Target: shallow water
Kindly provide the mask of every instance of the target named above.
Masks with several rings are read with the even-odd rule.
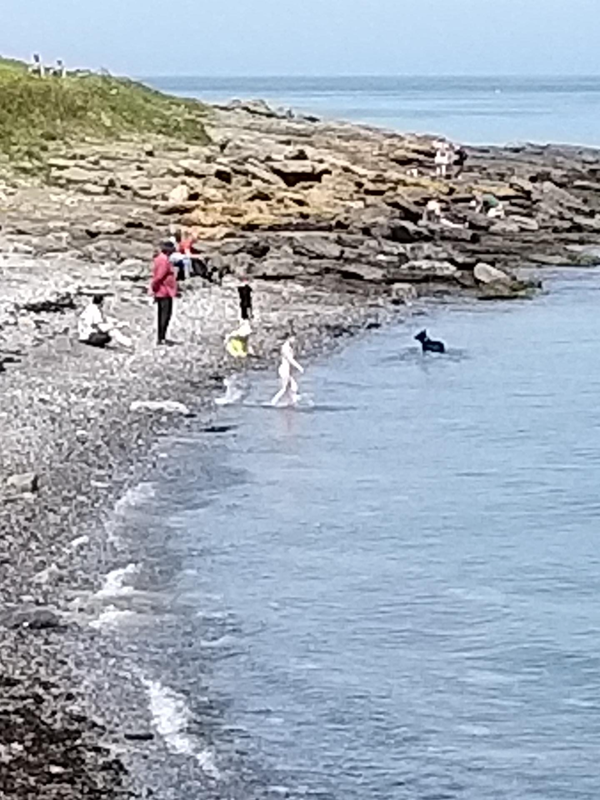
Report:
[[[167,731],[180,756],[207,765],[207,781],[221,797],[412,798],[595,799],[600,782],[597,746],[600,739],[600,554],[598,538],[600,460],[599,273],[590,272],[551,279],[549,293],[531,302],[506,305],[466,304],[436,309],[425,319],[372,333],[309,368],[301,387],[308,395],[303,413],[259,406],[277,387],[265,377],[259,377],[249,406],[219,410],[217,421],[236,425],[228,434],[204,434],[165,443],[153,491],[121,515],[118,534],[128,547],[122,561],[135,592],[118,597],[119,608],[138,612],[121,620],[118,636],[148,679],[157,729]],[[451,347],[449,356],[420,356],[411,335],[424,324]]]
[[[442,134],[464,142],[486,144],[531,141],[600,145],[600,80],[596,77],[545,78],[489,77],[390,77],[314,77],[212,78],[192,77],[148,78],[148,82],[160,89],[180,95],[197,97],[208,102],[225,102],[235,98],[264,98],[274,106],[291,107],[300,111],[319,115],[326,119],[345,119],[405,131]]]

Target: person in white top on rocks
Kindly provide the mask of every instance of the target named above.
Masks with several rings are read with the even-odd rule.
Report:
[[[447,177],[447,171],[452,159],[452,150],[450,145],[446,142],[440,142],[435,155],[435,165],[436,177],[444,179]]]
[[[132,347],[132,341],[118,329],[126,323],[118,323],[114,319],[105,317],[103,311],[104,295],[95,295],[81,314],[78,321],[78,337],[80,342],[96,347],[104,348],[112,342],[128,347]]]
[[[304,373],[304,368],[295,360],[294,348],[295,340],[293,336],[289,336],[282,346],[281,351],[281,362],[278,371],[281,385],[280,389],[271,401],[271,405],[276,406],[288,395],[290,404],[295,404],[299,401],[298,386],[294,376],[294,372]]]

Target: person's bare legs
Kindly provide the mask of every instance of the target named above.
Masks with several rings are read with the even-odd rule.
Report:
[[[287,377],[281,379],[281,388],[271,400],[271,405],[276,407],[287,393],[288,393],[289,385],[291,378]]]
[[[291,403],[295,406],[298,402],[300,397],[298,384],[294,378],[290,376],[289,383],[289,392]]]
[[[122,333],[116,326],[110,329],[110,334],[114,342],[126,348],[131,348],[133,345],[131,338]]]

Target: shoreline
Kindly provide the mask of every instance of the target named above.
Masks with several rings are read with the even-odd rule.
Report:
[[[37,457],[34,464],[22,449],[3,448],[4,465],[12,454],[12,469],[32,469],[40,476],[40,489],[33,497],[14,497],[0,508],[3,543],[2,674],[17,682],[19,698],[4,704],[14,715],[45,685],[52,704],[44,708],[37,733],[41,737],[41,722],[63,728],[66,720],[94,748],[98,739],[111,743],[90,773],[74,774],[65,766],[69,780],[74,780],[74,798],[85,782],[103,778],[114,760],[113,747],[119,752],[112,774],[114,798],[129,785],[119,788],[122,761],[144,767],[149,752],[164,760],[167,756],[164,743],[150,723],[149,708],[133,701],[145,699],[139,677],[134,688],[125,664],[119,668],[110,646],[110,635],[90,628],[102,612],[103,601],[97,596],[107,572],[123,567],[120,545],[111,536],[111,524],[133,489],[157,464],[157,447],[167,434],[205,431],[209,444],[213,395],[221,393],[220,376],[225,374],[221,330],[231,322],[217,313],[208,349],[199,360],[193,344],[161,351],[160,362],[169,368],[161,373],[152,360],[153,350],[140,354],[142,373],[113,379],[129,357],[117,350],[95,353],[75,344],[80,357],[93,359],[92,377],[65,373],[59,385],[47,386],[48,357],[51,371],[64,368],[65,353],[34,352],[27,370],[10,368],[2,377],[6,395],[19,400],[22,424],[36,414]],[[388,315],[377,302],[362,310],[336,299],[328,305],[306,302],[306,290],[298,289],[298,301],[305,300],[308,310],[299,329],[307,358],[337,345],[340,334],[357,333]],[[256,344],[263,357],[254,366],[263,371],[277,345],[281,327],[287,320],[286,304],[279,299],[276,312],[261,312],[259,296],[258,309],[265,331]],[[193,411],[193,417],[130,411],[130,402],[148,397],[183,402]],[[180,335],[194,333],[186,324],[202,310],[203,289],[182,298],[179,324]],[[39,412],[40,386],[26,387],[36,369],[44,369],[44,411]],[[226,305],[231,289],[204,288]],[[140,391],[140,379],[152,374],[152,392]],[[69,765],[70,755],[56,753],[55,760]],[[40,760],[52,759],[40,740]],[[114,708],[106,691],[121,699]],[[73,722],[66,711],[72,704],[76,706]],[[174,777],[180,768],[176,755],[172,767]],[[88,393],[97,413],[89,414]],[[0,788],[7,790],[2,772],[0,767]],[[19,779],[18,766],[6,765]],[[93,680],[83,668],[83,664],[96,674]],[[126,739],[141,732],[142,741]],[[144,309],[150,323],[154,309]],[[143,796],[144,780],[135,787]],[[27,390],[32,396],[23,408]],[[67,454],[68,463],[56,463]],[[84,693],[74,688],[88,685]],[[105,684],[111,674],[115,683]]]
[[[0,422],[0,471],[4,477],[34,471],[41,485],[35,494],[16,494],[3,485],[0,508],[2,601],[1,680],[7,691],[3,710],[15,723],[0,734],[0,791],[19,793],[33,774],[46,787],[71,784],[73,799],[86,789],[91,797],[126,795],[130,779],[123,776],[122,761],[132,762],[134,784],[146,752],[161,743],[126,740],[123,731],[149,733],[148,719],[131,721],[107,712],[108,675],[121,674],[109,644],[90,630],[85,598],[95,593],[111,554],[106,512],[157,462],[154,445],[166,432],[210,426],[210,402],[228,371],[222,336],[236,324],[235,288],[226,280],[222,287],[194,280],[177,304],[173,333],[182,346],[158,353],[152,345],[154,316],[145,296],[152,242],[171,222],[194,224],[202,236],[201,250],[216,271],[252,274],[257,304],[256,368],[273,367],[282,335],[292,316],[307,357],[329,350],[343,338],[398,316],[411,298],[522,297],[523,285],[490,291],[475,282],[472,271],[483,255],[504,269],[531,264],[558,264],[570,247],[598,244],[600,231],[594,203],[583,216],[584,201],[549,179],[536,184],[521,177],[497,181],[498,173],[533,157],[541,170],[569,173],[570,148],[530,148],[516,153],[498,148],[473,149],[471,162],[479,177],[508,192],[518,220],[493,232],[490,222],[471,214],[459,184],[407,179],[387,151],[410,164],[429,160],[432,144],[427,137],[407,137],[353,125],[297,121],[240,108],[222,114],[210,160],[201,161],[202,148],[188,148],[182,167],[182,151],[157,141],[155,155],[141,155],[139,142],[125,145],[123,159],[164,169],[159,196],[145,197],[142,184],[111,193],[91,158],[108,159],[111,148],[55,165],[55,185],[13,181],[0,237],[0,267],[7,289],[0,308],[0,355],[16,355],[0,375],[4,402]],[[95,287],[110,294],[113,315],[128,321],[137,343],[135,353],[93,351],[73,340],[78,307]],[[466,230],[417,225],[427,197],[439,196],[477,227]],[[177,400],[197,414],[191,418],[131,411],[132,401]],[[70,731],[77,753],[47,741],[47,731]],[[280,157],[266,170],[258,161],[266,134]],[[81,668],[92,664],[106,675],[87,687]],[[33,747],[25,754],[8,746],[33,732]],[[18,719],[32,701],[38,705],[25,730]],[[599,185],[589,180],[580,197],[593,197]],[[313,142],[299,159],[296,138]],[[189,198],[172,200],[173,191],[184,184]],[[600,173],[599,150],[586,169]],[[394,163],[396,185],[381,168]],[[352,162],[359,151],[366,165]],[[103,710],[109,726],[95,717]],[[143,796],[143,780],[134,787]]]

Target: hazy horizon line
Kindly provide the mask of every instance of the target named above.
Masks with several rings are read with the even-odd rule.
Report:
[[[239,80],[274,79],[302,80],[311,79],[345,80],[352,79],[446,79],[451,80],[516,79],[577,79],[596,80],[600,83],[600,74],[582,73],[486,73],[471,74],[397,73],[379,74],[375,73],[337,74],[301,74],[297,73],[243,74],[219,74],[163,73],[157,74],[134,75],[136,79],[158,78]]]

